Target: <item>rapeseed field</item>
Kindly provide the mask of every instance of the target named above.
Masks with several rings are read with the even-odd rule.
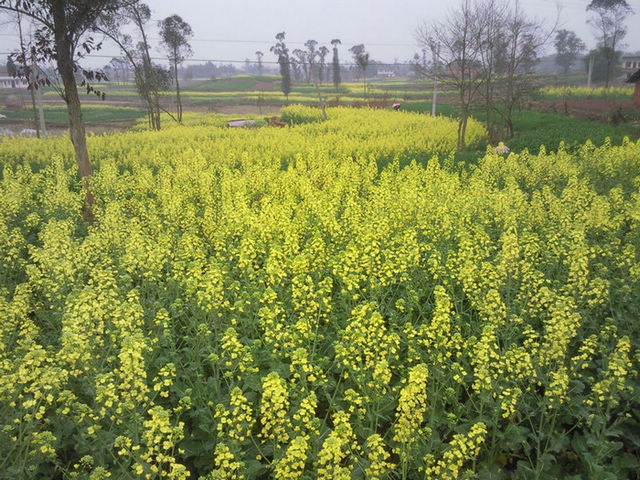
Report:
[[[129,479],[285,479],[633,478],[640,467],[640,410],[638,368],[640,357],[640,143],[583,147],[571,154],[564,151],[499,155],[492,149],[471,166],[454,161],[457,122],[445,118],[391,111],[328,109],[328,122],[309,109],[291,107],[291,128],[228,129],[222,119],[186,127],[89,137],[95,221],[88,225],[81,216],[84,195],[67,138],[0,139],[0,478]],[[486,142],[484,128],[472,120],[467,143],[481,146]]]

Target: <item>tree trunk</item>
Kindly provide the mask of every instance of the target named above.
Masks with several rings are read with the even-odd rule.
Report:
[[[42,101],[42,92],[38,82],[39,78],[37,63],[36,64],[35,58],[32,58],[32,70],[34,77],[34,82],[37,88],[35,90],[35,99],[37,106],[38,110],[39,126],[39,131],[43,136],[47,136],[46,125],[43,108]]]
[[[178,123],[182,123],[182,107],[180,93],[180,89],[178,75],[178,71],[177,52],[174,52],[174,67],[176,87],[177,101],[177,113]]]
[[[464,85],[465,65],[464,58],[462,64],[460,71],[460,76],[461,80],[459,98],[460,96],[460,106],[461,112],[460,119],[458,124],[457,139],[457,152],[462,152],[465,148],[465,141],[466,127],[468,112],[468,105],[466,102],[466,89]]]
[[[33,116],[37,137],[40,138],[40,125],[38,119],[38,112],[36,103],[35,92],[36,87],[37,89],[35,72],[33,70],[31,74],[31,78],[29,81],[30,85],[29,86],[30,93],[32,105]]]
[[[325,102],[323,98],[320,93],[319,87],[317,82],[316,81],[315,86],[320,104],[322,110],[323,118],[326,122],[327,119],[326,108]]]
[[[464,104],[461,108],[461,117],[459,121],[458,127],[457,150],[459,152],[463,152],[466,146],[465,142],[466,128],[467,127],[468,113],[467,108]]]
[[[68,28],[65,10],[65,2],[61,0],[51,0],[54,25],[54,31],[57,67],[64,86],[64,98],[67,105],[70,129],[70,135],[75,153],[79,175],[83,180],[86,193],[85,201],[86,203],[83,215],[86,220],[92,219],[91,205],[93,204],[93,197],[89,187],[88,177],[92,176],[92,169],[89,160],[81,108],[73,66],[73,46],[71,40],[67,34]]]
[[[433,87],[432,104],[432,108],[431,115],[434,116],[436,115],[437,96],[438,78],[436,59],[435,54],[434,56],[434,80]]]
[[[493,124],[491,115],[492,113],[493,104],[491,79],[491,75],[487,75],[486,92],[486,102],[485,106],[486,110],[486,120],[487,130],[490,142],[495,141],[495,128]]]
[[[363,93],[366,100],[367,97],[366,80],[366,75],[363,69]]]
[[[139,14],[138,10],[134,7],[133,11],[135,16],[135,21],[142,35],[142,44],[144,51],[143,66],[146,66],[149,75],[151,80],[151,87],[152,93],[149,94],[153,101],[152,115],[153,121],[153,128],[159,131],[161,127],[160,118],[160,106],[158,90],[158,83],[153,65],[150,57],[149,46],[142,19]]]

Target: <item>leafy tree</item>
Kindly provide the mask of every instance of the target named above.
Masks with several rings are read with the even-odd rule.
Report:
[[[150,129],[161,130],[161,109],[172,116],[173,115],[161,108],[159,91],[166,86],[167,75],[162,68],[152,63],[148,38],[146,32],[148,24],[151,18],[151,11],[147,4],[136,2],[128,5],[114,14],[102,15],[97,23],[96,30],[103,34],[110,39],[118,46],[133,69],[137,91],[147,106]],[[122,27],[132,24],[140,36],[139,42],[135,42],[129,34],[123,32]]]
[[[134,0],[0,0],[0,9],[26,15],[36,22],[34,51],[37,62],[55,61],[63,86],[62,97],[67,106],[70,130],[70,136],[74,149],[80,178],[85,179],[86,198],[85,219],[92,218],[91,208],[93,197],[89,189],[88,178],[92,173],[86,142],[86,137],[76,79],[76,73],[84,77],[80,85],[86,87],[88,93],[95,92],[88,82],[104,79],[103,73],[82,69],[78,61],[82,56],[100,48],[101,44],[93,39],[91,32],[95,30],[96,21],[100,15],[116,14],[124,5],[134,3]],[[20,64],[27,65],[26,58]]]
[[[313,75],[315,63],[315,59],[318,54],[316,49],[318,42],[315,40],[308,40],[304,43],[307,48],[306,56],[308,64],[308,69],[306,73],[307,75],[307,83],[311,83]]]
[[[338,39],[332,39],[331,44],[333,47],[332,72],[332,78],[335,89],[338,90],[341,83],[340,66],[338,52],[338,46],[342,42]]]
[[[325,78],[326,61],[326,57],[329,52],[329,50],[326,46],[322,46],[318,51],[319,63],[319,79],[320,83],[323,83]]]
[[[299,49],[294,49],[292,53],[296,62],[297,67],[296,72],[296,80],[300,80],[297,74],[299,73],[303,76],[303,80],[308,80],[309,74],[308,55],[306,51]]]
[[[363,85],[365,96],[366,94],[366,70],[369,64],[369,53],[365,51],[365,47],[363,44],[353,45],[349,50],[351,52],[355,62],[360,70],[363,80]]]
[[[301,68],[300,63],[296,60],[295,56],[292,55],[290,58],[290,65],[293,76],[294,81],[300,81],[303,77],[301,74]]]
[[[591,56],[593,59],[593,68],[591,78],[592,82],[606,82],[607,78],[618,74],[620,62],[622,55],[621,51],[612,52],[603,46],[599,46],[597,49],[591,50],[584,60],[585,66],[585,70],[588,71],[589,59]],[[613,67],[610,67],[609,58],[613,58]]]
[[[285,32],[281,32],[276,35],[276,44],[269,49],[277,56],[280,72],[282,78],[281,89],[288,102],[288,96],[291,90],[291,79],[290,64],[289,51],[284,41],[285,39]]]
[[[555,38],[556,56],[555,63],[563,68],[563,74],[567,74],[571,66],[576,60],[582,51],[584,51],[586,47],[583,41],[577,37],[575,33],[565,29],[557,31]]]
[[[178,67],[184,60],[188,56],[192,55],[192,50],[189,41],[193,34],[191,27],[179,15],[172,15],[159,22],[160,36],[162,45],[164,46],[168,54],[169,59],[173,67],[177,101],[177,119],[180,124],[182,121],[183,111],[180,94]]]
[[[627,33],[627,29],[624,23],[627,17],[634,12],[625,0],[592,0],[586,10],[592,12],[592,16],[588,22],[596,32],[596,36],[605,58],[606,66],[605,75],[605,86],[608,87],[616,64],[617,53],[623,39]]]

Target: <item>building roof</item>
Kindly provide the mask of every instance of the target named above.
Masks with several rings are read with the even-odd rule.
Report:
[[[640,69],[639,69],[629,77],[626,81],[626,83],[636,83],[640,81]]]

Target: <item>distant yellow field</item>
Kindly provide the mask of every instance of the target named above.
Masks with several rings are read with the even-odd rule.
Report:
[[[569,97],[603,98],[631,98],[633,95],[633,87],[601,87],[593,88],[569,86],[564,87],[544,87],[540,89],[540,92],[543,96],[556,98]]]

